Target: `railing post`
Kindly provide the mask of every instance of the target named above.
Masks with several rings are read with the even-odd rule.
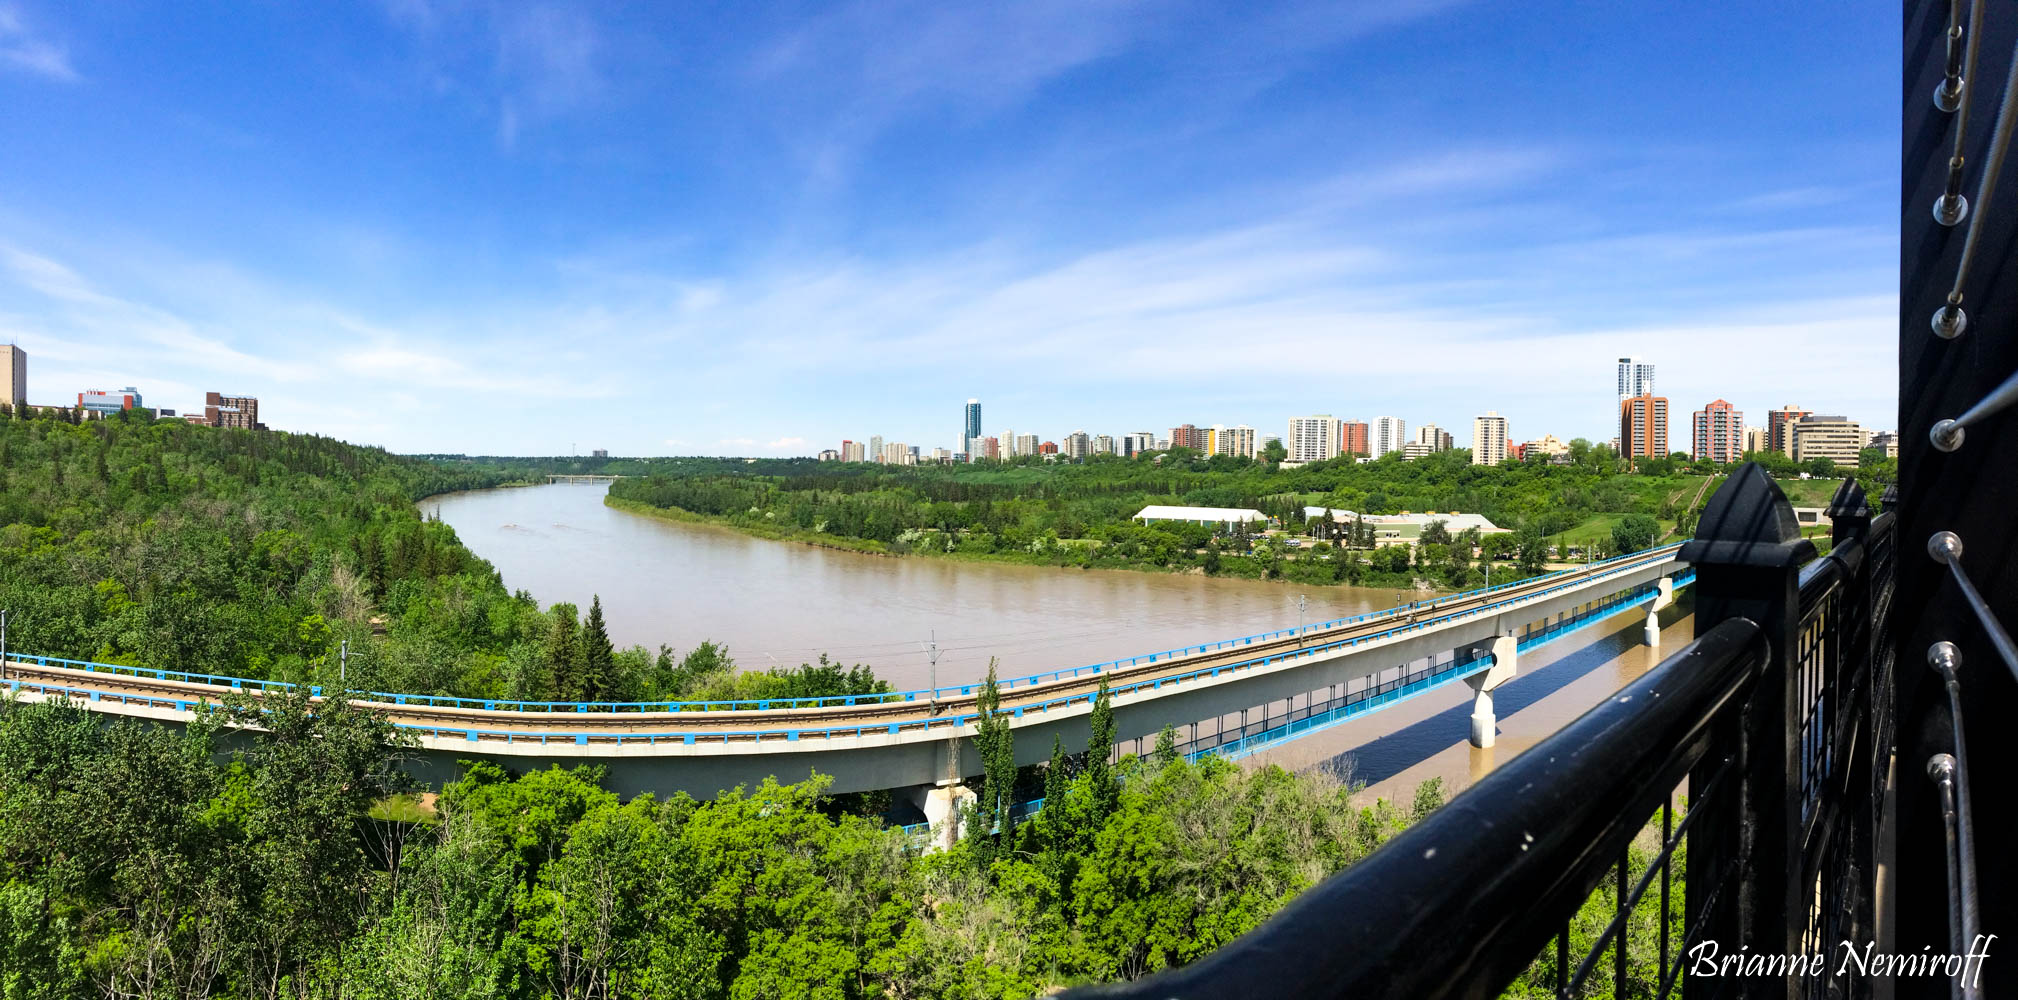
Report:
[[[1767,669],[1733,727],[1726,727],[1690,780],[1691,790],[1701,788],[1723,759],[1735,755],[1742,792],[1732,804],[1735,813],[1701,819],[1690,837],[1687,897],[1691,923],[1706,899],[1715,895],[1715,910],[1707,916],[1703,938],[1717,941],[1723,953],[1797,954],[1806,922],[1799,882],[1799,736],[1796,655],[1800,618],[1799,567],[1814,556],[1815,546],[1802,536],[1787,497],[1757,463],[1746,463],[1717,490],[1706,506],[1694,537],[1678,554],[1696,570],[1695,634],[1700,637],[1728,619],[1745,618],[1760,626],[1770,648]],[[1785,996],[1789,983],[1749,979],[1745,996]],[[1724,985],[1715,979],[1688,978],[1688,994],[1703,995]],[[1714,893],[1720,876],[1734,862],[1737,866],[1735,892]]]

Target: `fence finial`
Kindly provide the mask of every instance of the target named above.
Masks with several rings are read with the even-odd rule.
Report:
[[[1814,558],[1815,545],[1801,536],[1798,521],[1783,491],[1757,462],[1747,462],[1716,491],[1707,503],[1693,539],[1683,545],[1678,558],[1688,563],[1785,567],[1802,563]]]

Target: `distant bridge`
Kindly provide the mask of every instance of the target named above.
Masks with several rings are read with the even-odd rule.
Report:
[[[548,483],[611,483],[619,479],[627,477],[620,475],[576,474],[549,474],[545,477]]]
[[[1463,680],[1476,690],[1472,739],[1490,746],[1493,730],[1491,690],[1513,675],[1517,651],[1632,606],[1649,605],[1649,640],[1659,641],[1651,618],[1693,574],[1670,546],[1592,565],[1385,611],[999,682],[1002,708],[1015,732],[1018,765],[1047,760],[1054,732],[1069,746],[1085,746],[1093,698],[1103,676],[1111,684],[1119,740],[1143,745],[1168,725],[1178,729],[1185,752],[1239,754]],[[382,711],[420,742],[423,778],[446,781],[463,758],[486,757],[522,770],[595,761],[607,767],[609,785],[623,793],[683,791],[703,797],[771,775],[795,781],[814,771],[834,776],[834,792],[905,788],[948,791],[981,770],[971,743],[980,684],[838,698],[706,703],[531,703],[361,692],[354,703]],[[98,711],[177,722],[231,691],[259,692],[291,687],[283,683],[18,655],[7,665],[6,684],[26,700],[66,696]]]

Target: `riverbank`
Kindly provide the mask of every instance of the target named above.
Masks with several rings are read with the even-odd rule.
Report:
[[[1384,573],[1365,567],[1359,580],[1325,579],[1300,570],[1309,564],[1292,557],[1279,561],[1273,574],[1260,557],[1228,554],[1219,556],[1217,573],[1195,563],[1167,566],[1148,561],[1106,555],[1099,541],[1080,539],[1053,539],[1033,551],[976,551],[956,544],[953,548],[851,538],[760,522],[740,517],[703,514],[675,507],[664,507],[606,495],[603,504],[613,509],[674,522],[715,527],[758,538],[890,558],[911,556],[961,562],[1150,573],[1167,576],[1197,576],[1314,586],[1351,586],[1411,590],[1427,595],[1449,592],[1411,574]],[[932,532],[932,540],[948,537]]]

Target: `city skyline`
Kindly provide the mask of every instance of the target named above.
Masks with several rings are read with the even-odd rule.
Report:
[[[1277,429],[1299,413],[1390,414],[1461,430],[1488,407],[1535,431],[1608,439],[1592,364],[1646,355],[1679,412],[1719,397],[1756,412],[1827,383],[1830,409],[1876,427],[1895,423],[1896,182],[1886,154],[1897,143],[1889,8],[1814,22],[1788,10],[1590,8],[1567,34],[1551,10],[1475,3],[1176,5],[1155,19],[1123,6],[1032,4],[1000,9],[881,3],[739,12],[465,4],[288,5],[197,17],[171,4],[96,6],[8,0],[2,45],[37,57],[0,61],[10,152],[0,163],[0,334],[35,355],[40,399],[125,384],[185,405],[216,385],[257,394],[293,428],[410,451],[558,454],[591,439],[627,454],[811,454],[853,428],[951,446],[945,395],[984,398],[1007,426],[1130,430],[1202,418]]]

